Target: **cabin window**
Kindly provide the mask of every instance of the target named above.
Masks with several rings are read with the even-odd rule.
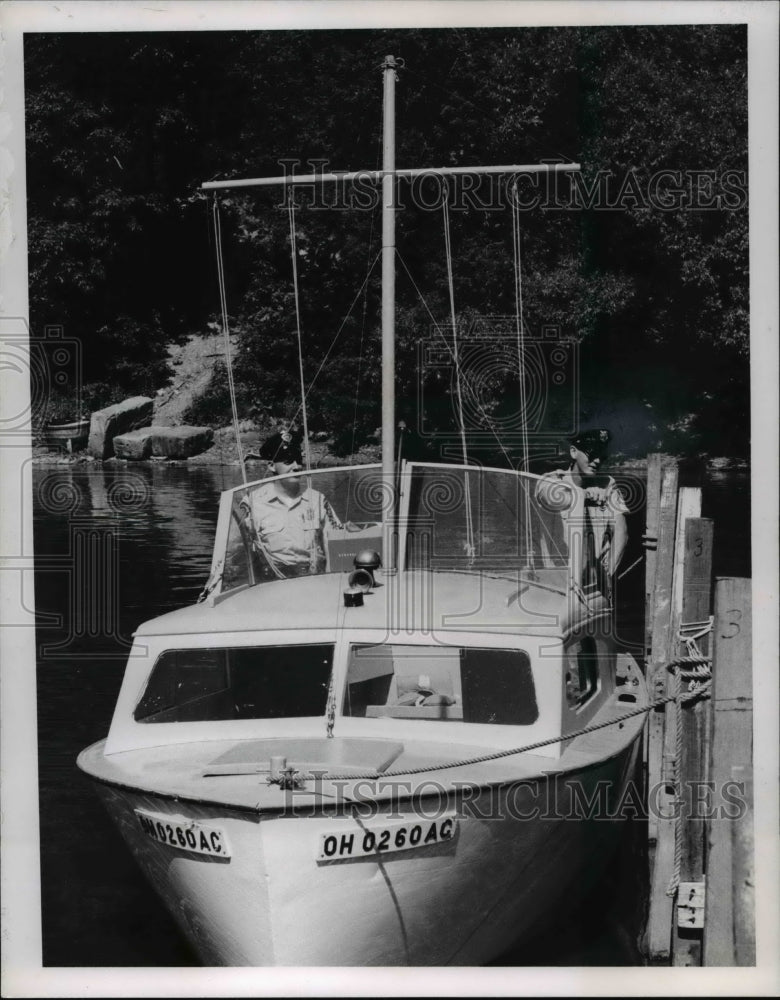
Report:
[[[135,709],[134,718],[137,722],[153,723],[210,721],[318,716],[324,715],[333,656],[333,645],[305,645],[173,650],[164,652],[156,662],[142,697]]]
[[[383,644],[351,646],[343,711],[346,716],[366,718],[387,718],[511,725],[531,725],[539,715],[530,661],[526,653],[516,649],[506,649]]]
[[[566,653],[565,674],[565,682],[566,700],[569,707],[577,710],[593,697],[599,689],[599,659],[595,640],[591,637],[584,637],[568,649]]]

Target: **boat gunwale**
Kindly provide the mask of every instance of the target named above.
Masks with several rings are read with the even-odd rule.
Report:
[[[617,655],[628,662],[628,669],[640,682],[638,699],[632,710],[627,709],[625,717],[618,715],[607,725],[600,726],[601,730],[612,731],[612,726],[619,727],[624,736],[619,745],[602,752],[579,750],[576,745],[580,739],[592,738],[598,729],[578,735],[562,736],[560,742],[568,743],[559,758],[546,758],[521,749],[517,754],[503,753],[500,759],[452,764],[444,761],[440,767],[432,766],[423,773],[378,773],[370,779],[357,778],[320,779],[322,784],[336,781],[347,795],[350,783],[370,781],[386,786],[369,798],[362,797],[350,803],[357,806],[368,801],[378,803],[389,800],[398,803],[413,800],[421,801],[434,796],[441,797],[441,788],[421,796],[413,789],[403,796],[393,796],[402,780],[406,786],[409,778],[418,779],[422,786],[438,779],[445,783],[448,772],[506,762],[515,756],[526,761],[530,755],[539,760],[539,771],[537,775],[478,779],[472,783],[481,789],[504,788],[518,783],[548,780],[550,776],[561,777],[598,767],[629,750],[640,737],[651,708],[648,689],[641,686],[641,670],[632,654],[619,650]],[[289,801],[278,807],[258,803],[253,805],[146,788],[93,772],[85,766],[84,760],[90,753],[99,754],[98,748],[108,742],[106,737],[89,745],[77,757],[77,767],[92,780],[105,785],[175,801],[187,802],[212,807],[222,807],[250,813],[290,815],[291,805]],[[320,794],[305,789],[296,793],[309,799],[308,804],[301,803],[301,810],[315,810],[319,816],[328,812]],[[601,707],[589,725],[598,723],[599,717],[618,708],[621,689],[617,686],[612,695]],[[120,769],[120,763],[102,753],[99,757],[105,766]],[[121,752],[125,756],[145,753],[154,748],[145,747]],[[171,753],[178,747],[193,745],[185,742],[168,745],[165,749]],[[593,754],[591,761],[576,760],[575,754]],[[464,788],[446,788],[446,795],[458,795]],[[285,737],[268,737],[283,742]],[[256,792],[265,790],[264,786],[258,785]],[[223,739],[212,741],[222,743],[231,741]],[[232,744],[250,741],[237,739]],[[338,739],[364,738],[346,736]],[[420,739],[421,743],[436,742]],[[387,739],[384,735],[373,738]]]
[[[87,770],[81,762],[82,756],[106,740],[104,739],[88,746],[77,757],[77,766],[88,778],[96,783],[129,791],[135,794],[152,796],[175,802],[179,801],[215,808],[220,808],[260,815],[282,815],[291,818],[303,818],[288,804],[277,807],[262,805],[250,805],[151,789],[95,774]],[[570,767],[548,766],[537,775],[470,782],[464,781],[462,787],[445,789],[447,796],[463,794],[466,785],[478,785],[480,790],[499,789],[522,783],[543,782],[552,778],[568,777],[599,767],[630,750],[632,745],[640,736],[642,722],[634,733],[622,746],[589,762],[573,762]],[[344,804],[358,808],[369,803],[391,802],[396,805],[409,801],[422,802],[430,798],[442,799],[442,792],[438,789],[422,795],[413,790],[402,796],[393,796],[394,787],[381,790],[384,794],[372,797],[349,800],[343,799]],[[312,800],[300,806],[300,810],[314,817],[331,814],[317,792],[304,790],[295,794]],[[363,783],[368,780],[390,782],[394,777],[405,778],[403,774],[384,776],[378,773],[375,779],[338,779],[338,784],[344,786],[343,795],[349,794],[347,786],[350,780]],[[429,785],[436,774],[443,770],[455,770],[476,765],[466,763],[453,768],[443,765],[441,769],[418,776]],[[334,814],[347,816],[352,813],[343,809]],[[331,780],[323,777],[322,784]]]

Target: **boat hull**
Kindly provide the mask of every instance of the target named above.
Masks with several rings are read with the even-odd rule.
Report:
[[[598,765],[532,780],[437,791],[432,781],[417,784],[417,803],[401,799],[339,809],[326,815],[320,810],[247,811],[216,804],[187,802],[98,781],[101,798],[144,873],[206,965],[239,966],[335,966],[483,964],[545,927],[562,908],[569,910],[606,870],[623,826],[619,806],[634,769],[638,739]],[[357,835],[406,822],[426,830],[443,817],[454,817],[447,836],[416,848],[331,861],[318,858],[324,838]],[[173,824],[192,821],[221,831],[229,844],[230,858],[198,854],[154,840],[140,823],[136,810],[171,819]]]

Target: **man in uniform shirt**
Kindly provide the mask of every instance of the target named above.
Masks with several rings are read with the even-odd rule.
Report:
[[[544,477],[537,489],[537,499],[543,507],[550,510],[559,509],[563,519],[569,526],[571,541],[581,535],[583,577],[582,586],[586,596],[595,590],[611,599],[613,578],[621,560],[627,541],[625,514],[629,512],[619,488],[611,477],[598,474],[601,464],[607,454],[611,435],[607,429],[584,430],[568,439],[570,463],[567,470],[557,470]],[[575,506],[556,490],[556,484],[572,484],[584,492],[584,522],[580,527],[569,520]]]
[[[599,476],[599,468],[608,451],[611,434],[605,429],[584,431],[570,439],[570,462],[568,473],[572,482],[585,490],[585,507],[593,534],[594,554],[596,561],[607,580],[611,580],[619,565],[627,542],[625,515],[628,511],[621,493],[614,480],[608,476]]]
[[[241,507],[249,514],[256,547],[274,576],[282,578],[324,573],[327,567],[325,542],[329,528],[344,528],[324,495],[306,484],[306,477],[292,477],[264,484],[241,501]],[[301,433],[283,430],[264,443],[259,456],[268,460],[274,477],[302,470]]]

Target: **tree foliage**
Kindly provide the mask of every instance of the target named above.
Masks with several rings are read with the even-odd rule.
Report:
[[[745,202],[747,110],[745,29],[739,25],[667,27],[32,35],[26,36],[27,148],[32,331],[56,322],[84,340],[85,380],[144,392],[166,383],[166,345],[205,329],[218,312],[211,202],[198,189],[207,178],[277,175],[294,159],[300,174],[325,161],[325,169],[376,169],[381,161],[381,60],[388,52],[404,58],[397,91],[398,166],[580,160],[579,204],[569,188],[520,213],[524,328],[532,336],[549,327],[580,342],[580,416],[596,415],[605,400],[646,403],[664,427],[683,422],[696,443],[723,451],[747,448],[748,340],[747,208]],[[332,187],[296,193],[295,221],[302,332],[311,426],[336,434],[343,451],[371,435],[379,421],[379,210],[368,190],[346,207],[355,190]],[[278,189],[227,192],[220,199],[228,310],[241,342],[234,370],[244,406],[254,412],[293,416],[299,405],[298,357],[287,208]],[[447,268],[435,180],[399,183],[398,244],[397,388],[400,414],[415,425],[446,429],[452,422],[452,381],[419,372],[425,346],[449,331]],[[515,309],[512,221],[506,189],[492,183],[476,189],[466,212],[453,187],[450,214],[456,308],[460,318],[513,316]],[[490,376],[485,408],[497,415],[517,397],[516,371]],[[205,408],[216,416],[227,409],[218,371]],[[715,207],[701,207],[712,190],[719,198]]]

